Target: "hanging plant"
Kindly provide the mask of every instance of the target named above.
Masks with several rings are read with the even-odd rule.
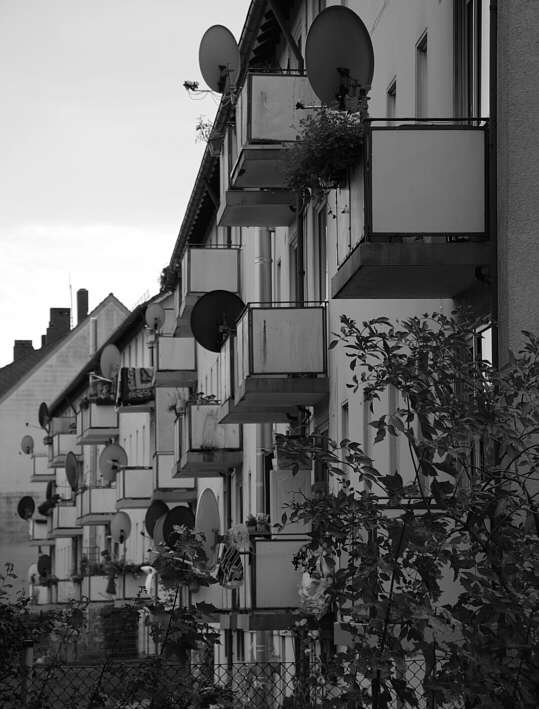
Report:
[[[311,191],[318,192],[342,186],[346,181],[349,170],[358,164],[363,147],[365,129],[359,113],[351,113],[322,107],[300,121],[300,131],[295,142],[288,148],[286,156],[286,183],[289,188],[300,192]]]

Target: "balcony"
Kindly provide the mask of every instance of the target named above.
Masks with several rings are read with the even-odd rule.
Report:
[[[217,214],[217,221],[219,226],[270,227],[289,226],[295,216],[296,210],[296,196],[294,192],[287,190],[232,190],[226,189]]]
[[[191,335],[190,318],[193,307],[202,295],[213,290],[226,290],[235,293],[239,292],[240,254],[240,248],[212,248],[188,247],[183,256],[181,264],[181,296],[179,304],[177,325],[179,335]]]
[[[116,489],[109,487],[88,487],[77,494],[76,515],[76,525],[83,526],[103,525],[109,523],[116,511]]]
[[[32,455],[32,469],[31,482],[44,483],[55,482],[57,473],[49,468],[49,457],[46,455],[36,455]]]
[[[362,238],[356,246],[349,248],[332,281],[333,298],[448,298],[456,296],[487,280],[484,272],[491,262],[492,250],[488,238],[488,196],[487,163],[488,125],[452,124],[448,121],[429,122],[395,126],[372,126],[368,132],[363,165],[359,166],[357,180],[363,193],[364,209],[355,210],[353,230]]]
[[[152,471],[141,468],[129,468],[131,469],[119,471],[117,475],[117,494],[116,509],[131,508],[146,508],[153,491],[153,482]]]
[[[176,477],[177,471],[174,451],[155,453],[154,459],[153,492],[152,499],[158,499],[168,502],[190,502],[196,500],[196,490],[194,478]]]
[[[29,530],[30,546],[39,546],[48,544],[48,519],[34,518],[29,521]],[[53,541],[49,544],[54,545]]]
[[[72,601],[82,601],[81,590],[81,584],[74,582],[70,579],[59,579],[57,586],[57,603],[67,604]]]
[[[106,405],[97,403],[90,400],[86,408],[81,405],[80,411],[77,417],[77,423],[78,443],[90,445],[105,444],[109,442],[111,438],[118,435],[118,431],[119,419],[118,414],[113,405],[109,404]]]
[[[77,507],[73,504],[57,503],[53,510],[50,525],[50,537],[54,538],[63,537],[72,537],[82,535],[83,531],[81,527],[77,524]]]
[[[313,407],[328,396],[326,313],[326,305],[317,303],[300,306],[288,303],[248,304],[236,325],[236,336],[228,338],[221,350],[220,357],[218,391],[221,404],[218,419],[220,423],[290,422],[290,417],[297,415],[297,407]]]
[[[159,338],[156,349],[157,355],[157,366],[155,380],[155,387],[185,387],[192,386],[196,381],[197,376],[196,367],[196,350],[194,337],[164,337]]]
[[[289,629],[293,620],[292,610],[297,609],[300,600],[298,592],[303,571],[294,569],[291,558],[309,538],[303,535],[280,535],[270,539],[254,537],[251,542],[250,551],[241,555],[244,569],[244,584],[233,592],[218,585],[202,588],[192,596],[194,603],[205,602],[212,603],[219,611],[225,614],[221,618],[221,628],[240,629],[248,631]]]
[[[65,465],[65,458],[67,453],[71,451],[79,453],[76,430],[77,430],[76,417],[72,416],[52,419],[50,433],[48,437],[49,443],[49,460],[48,464],[49,468],[63,468]]]
[[[189,476],[194,478],[211,477],[224,473],[230,468],[240,464],[243,456],[241,434],[241,429],[239,425],[225,425],[218,423],[219,404],[199,404],[189,403],[186,407],[179,430],[179,453],[177,457],[177,474],[182,477]]]
[[[284,188],[286,177],[285,151],[287,143],[295,142],[299,129],[299,121],[305,117],[305,111],[297,111],[296,104],[310,105],[319,103],[306,76],[294,74],[249,73],[236,103],[236,116],[238,157],[230,175],[230,185],[233,189],[256,188]]]

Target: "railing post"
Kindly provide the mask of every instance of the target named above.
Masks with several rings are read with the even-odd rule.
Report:
[[[22,672],[22,706],[25,707],[29,706],[31,690],[32,686],[33,664],[34,660],[34,644],[32,640],[24,640],[23,645]]]

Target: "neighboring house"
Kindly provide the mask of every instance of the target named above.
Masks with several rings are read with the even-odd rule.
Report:
[[[26,493],[37,497],[44,493],[44,484],[37,488],[31,484],[31,479],[40,468],[46,449],[43,443],[45,432],[38,424],[38,410],[41,402],[49,400],[70,381],[91,356],[93,351],[103,343],[125,318],[129,312],[112,293],[88,314],[88,293],[82,289],[78,294],[78,314],[76,326],[70,330],[70,309],[52,307],[50,323],[39,349],[34,350],[31,341],[15,341],[13,362],[0,369],[0,443],[2,450],[0,465],[0,565],[3,569],[5,563],[13,563],[21,582],[26,587],[28,566],[34,561],[35,552],[28,548],[28,525],[17,514],[18,500]],[[21,440],[24,435],[31,435],[34,441],[33,456],[25,455],[21,450]]]

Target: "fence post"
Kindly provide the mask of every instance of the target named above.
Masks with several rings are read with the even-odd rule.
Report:
[[[32,680],[34,656],[34,644],[32,640],[24,640],[23,645],[22,681],[22,697],[23,707],[27,707],[29,704],[30,694],[32,686]]]

